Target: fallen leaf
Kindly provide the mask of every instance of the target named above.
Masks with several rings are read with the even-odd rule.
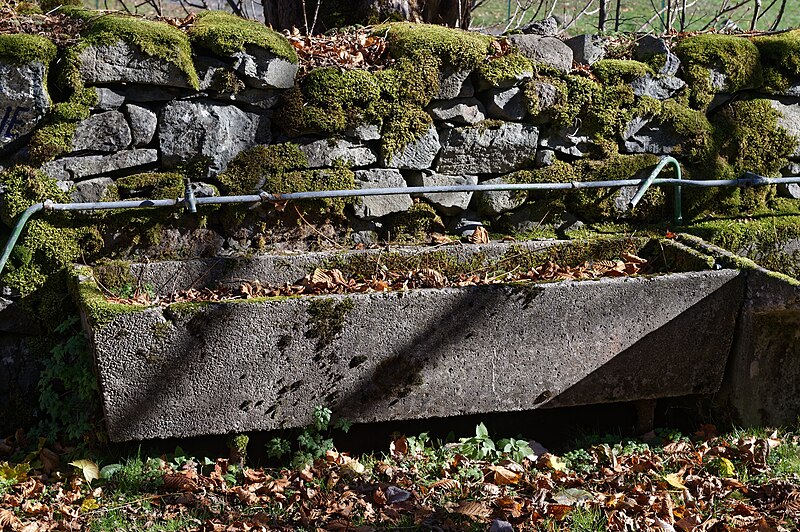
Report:
[[[468,238],[469,242],[473,244],[487,244],[490,242],[489,235],[488,231],[482,226],[478,226]]]
[[[492,474],[492,482],[499,486],[518,484],[522,477],[522,473],[514,471],[502,466],[491,465],[487,468]]]
[[[68,464],[80,469],[82,473],[87,482],[100,478],[100,471],[98,465],[94,462],[88,459],[85,459],[72,462]]]
[[[484,503],[473,501],[462,501],[457,507],[453,509],[454,512],[475,519],[485,519],[491,514],[491,510]]]
[[[682,490],[687,490],[686,486],[682,483],[682,479],[679,475],[674,473],[672,473],[665,475],[665,479],[669,485],[677,489]]]

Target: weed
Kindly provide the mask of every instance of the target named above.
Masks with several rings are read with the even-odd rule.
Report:
[[[345,432],[349,430],[351,423],[343,418],[336,419],[331,425],[332,417],[332,411],[325,406],[316,406],[312,414],[312,424],[302,429],[296,437],[296,448],[291,461],[292,467],[301,468],[324,456],[327,451],[333,448],[333,441],[330,437],[332,430],[336,429]],[[267,457],[279,459],[289,454],[293,447],[289,440],[279,437],[275,437],[267,442],[266,447]]]

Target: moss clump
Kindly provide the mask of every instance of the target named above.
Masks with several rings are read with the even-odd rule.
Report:
[[[173,199],[183,196],[184,190],[183,175],[178,173],[163,173],[154,172],[131,175],[116,180],[117,190],[126,197],[138,197],[152,199]]]
[[[458,69],[470,70],[475,68],[488,56],[493,38],[482,34],[433,25],[400,22],[379,26],[374,29],[373,34],[386,36],[388,48],[392,56],[397,59],[418,54],[437,56],[444,64],[448,64]]]
[[[444,225],[442,220],[430,204],[423,202],[416,202],[405,212],[399,213],[391,220],[391,234],[394,239],[409,237],[415,241],[424,238],[433,231],[444,231]]]
[[[97,103],[97,92],[91,88],[83,88],[82,80],[77,80],[77,86],[66,101],[54,105],[49,112],[46,123],[33,134],[29,146],[29,155],[31,163],[38,166],[61,155],[72,152],[72,140],[79,122],[89,117],[91,107]]]
[[[26,209],[32,205],[50,199],[56,202],[68,202],[68,195],[57,187],[57,182],[39,171],[27,166],[15,166],[0,173],[0,186],[4,188],[3,200],[0,206],[0,219],[11,228],[15,222],[17,217]]]
[[[177,28],[168,24],[135,17],[113,14],[104,14],[98,17],[95,13],[76,9],[63,11],[86,22],[83,42],[78,46],[95,45],[109,45],[122,41],[137,46],[146,55],[173,63],[185,74],[190,85],[197,89],[200,85],[192,59],[192,52],[190,42],[187,36]]]
[[[271,176],[307,168],[307,157],[296,144],[287,143],[272,145],[262,145],[240,152],[229,164],[227,168],[218,178],[227,191],[234,194],[248,194],[265,187],[266,182]],[[269,192],[291,192],[295,190],[269,190]]]
[[[644,76],[648,74],[653,75],[653,71],[647,64],[632,60],[605,59],[599,61],[592,65],[592,71],[602,83],[607,84],[615,85],[623,83],[629,83],[636,79]]]
[[[759,49],[762,64],[765,69],[765,81],[767,85],[780,90],[785,89],[788,84],[787,77],[792,78],[800,77],[800,29],[775,35],[756,37],[752,39],[753,44]]]
[[[93,269],[95,280],[103,289],[112,293],[119,294],[127,287],[131,287],[136,285],[136,280],[131,271],[129,262],[120,260],[105,260],[95,265]]]
[[[100,329],[111,322],[118,316],[123,314],[140,313],[148,308],[140,305],[130,305],[108,302],[92,277],[91,268],[84,266],[76,266],[71,273],[70,288],[95,329]]]
[[[439,78],[441,62],[438,58],[421,54],[416,54],[413,56],[400,59],[391,68],[376,72],[376,78],[381,90],[380,99],[386,102],[403,102],[410,103],[424,107],[430,103],[431,99],[438,93],[440,85]],[[374,102],[375,106],[371,108],[374,115],[382,117],[388,114],[389,110],[379,102]]]
[[[316,299],[309,304],[308,309],[309,316],[307,321],[308,329],[305,334],[306,338],[317,339],[316,347],[318,351],[328,347],[343,329],[347,314],[354,309],[355,305],[352,299],[346,298],[339,300],[332,298]]]
[[[4,34],[0,36],[0,59],[5,62],[17,65],[22,65],[34,62],[40,62],[47,66],[55,59],[57,52],[56,46],[48,39],[37,35],[21,34]]]
[[[389,160],[402,149],[424,135],[431,128],[432,118],[421,108],[411,104],[396,104],[391,107],[391,111],[385,120],[384,128],[381,140],[381,153],[384,160]]]
[[[481,78],[491,85],[496,86],[503,82],[517,79],[527,73],[530,74],[533,72],[533,65],[529,59],[518,53],[514,53],[487,61],[482,62],[478,69]]]
[[[722,71],[726,75],[724,91],[733,92],[750,87],[759,87],[762,83],[761,57],[757,47],[748,39],[728,35],[710,34],[702,34],[682,40],[675,46],[675,52],[683,63],[687,82],[691,90],[693,105],[703,109],[711,100],[716,91],[712,85],[709,69],[714,68]]]
[[[525,85],[524,90],[525,103],[529,114],[539,123],[544,123],[555,120],[560,123],[570,120],[568,116],[560,117],[557,121],[555,116],[560,115],[569,104],[569,90],[566,83],[561,79],[550,77],[544,77],[532,80]],[[578,115],[576,110],[572,120]]]
[[[675,100],[669,100],[659,101],[644,95],[631,113],[634,116],[652,117],[667,127],[671,127],[677,135],[687,140],[676,148],[676,154],[688,155],[691,161],[704,163],[713,155],[714,145],[714,130],[705,113],[690,108]]]
[[[298,60],[295,50],[284,36],[268,28],[263,24],[254,20],[247,20],[231,14],[219,11],[209,11],[200,14],[189,32],[189,36],[193,44],[201,46],[210,50],[216,54],[226,56],[237,52],[244,51],[247,45],[254,45],[266,49],[276,56],[296,64]]]

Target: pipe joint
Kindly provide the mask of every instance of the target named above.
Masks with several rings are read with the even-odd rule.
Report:
[[[188,212],[193,213],[197,213],[197,201],[193,185],[189,178],[184,178],[184,184],[185,188],[184,195],[184,206]]]

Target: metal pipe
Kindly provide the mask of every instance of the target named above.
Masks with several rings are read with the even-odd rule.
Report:
[[[665,185],[706,187],[735,186],[743,187],[768,185],[782,183],[800,183],[800,177],[768,178],[748,172],[743,178],[726,180],[685,180],[678,178],[655,179],[656,170],[646,181],[640,179],[555,183],[525,183],[406,187],[298,192],[280,194],[261,191],[257,194],[213,197],[196,197],[192,200],[193,193],[187,193],[184,198],[151,200],[132,200],[108,202],[56,203],[50,200],[33,205],[24,211],[18,220],[7,242],[0,260],[0,275],[28,219],[39,211],[80,211],[126,209],[139,209],[184,206],[191,212],[196,212],[196,205],[247,204],[299,200],[408,194],[523,190],[567,190],[601,188],[615,188],[623,186],[639,186],[646,191],[645,185]],[[661,161],[659,170],[672,161]],[[676,213],[680,216],[680,203],[676,207]]]
[[[653,183],[655,179],[660,173],[666,165],[671,164],[675,167],[676,173],[676,177],[679,182],[683,179],[679,162],[673,157],[667,156],[662,159],[646,179],[642,182],[638,191],[629,203],[629,208],[633,210]],[[682,216],[681,186],[677,184],[674,188],[674,221],[676,225],[682,225],[683,221]]]

